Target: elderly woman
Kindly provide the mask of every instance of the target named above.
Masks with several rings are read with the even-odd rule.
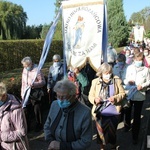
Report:
[[[22,81],[21,92],[21,96],[23,100],[23,104],[24,102],[24,95],[26,91],[26,89],[29,85],[32,88],[31,91],[32,94],[32,91],[37,90],[41,91],[38,95],[38,97],[33,96],[33,95],[29,97],[29,100],[26,106],[24,109],[27,121],[28,128],[28,132],[30,129],[32,106],[34,109],[34,110],[36,121],[35,131],[40,131],[43,127],[42,123],[41,106],[41,99],[44,94],[41,89],[45,84],[45,81],[43,73],[41,71],[37,72],[37,65],[33,63],[30,57],[24,57],[21,62],[24,68],[22,74]],[[35,79],[35,75],[37,74],[36,79]],[[33,83],[34,78],[35,80],[34,82]]]
[[[28,148],[27,129],[27,127],[25,117],[21,107],[21,103],[12,95],[11,94],[7,94],[7,92],[5,84],[1,82],[0,85],[0,149],[3,150],[13,150],[14,147],[15,149],[16,150],[27,150]],[[22,138],[22,142],[21,140]]]
[[[56,99],[56,94],[53,90],[54,85],[55,87],[56,82],[61,80],[62,78],[63,80],[64,74],[64,67],[62,63],[61,64],[61,59],[60,55],[56,54],[53,56],[53,64],[50,66],[48,76],[47,86],[47,90],[49,94],[49,101],[50,103]]]
[[[57,96],[57,100],[52,103],[47,119],[44,126],[45,140],[48,141],[49,145],[48,150],[85,150],[90,146],[92,139],[92,125],[91,113],[90,109],[81,103],[76,99],[76,86],[72,81],[68,80],[60,80],[62,81],[58,81],[54,87],[54,91],[56,92]]]
[[[92,104],[93,104],[92,113],[96,121],[96,124],[97,130],[99,134],[100,139],[101,149],[104,149],[104,145],[108,144],[109,142],[112,146],[112,148],[115,148],[116,146],[116,131],[119,119],[120,112],[121,108],[121,102],[125,96],[125,93],[124,88],[123,88],[121,79],[117,76],[113,76],[112,71],[112,66],[107,63],[103,63],[100,67],[97,74],[98,78],[97,78],[92,81],[92,85],[89,94],[89,99]],[[103,104],[105,103],[107,107],[101,112],[98,114],[94,113],[97,107],[102,105],[103,102]]]
[[[146,89],[149,85],[150,78],[149,69],[146,67],[145,67],[143,62],[144,56],[142,52],[138,52],[140,53],[136,53],[134,57],[134,62],[127,68],[126,75],[124,82],[129,91],[131,91],[131,89],[135,88],[134,92],[131,93],[132,96],[130,96],[130,106],[128,110],[126,111],[125,124],[125,131],[129,131],[131,128],[131,117],[132,107],[134,106],[133,124],[132,127],[132,134],[133,144],[137,144],[138,140],[138,137],[140,129],[141,118],[141,114],[143,103],[146,98],[146,93],[144,92],[148,89]]]

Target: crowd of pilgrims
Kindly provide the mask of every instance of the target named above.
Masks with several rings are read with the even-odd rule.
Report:
[[[107,63],[102,58],[102,63],[96,72],[94,71],[90,65],[90,60],[86,63],[85,67],[81,69],[77,67],[68,66],[68,68],[62,63],[60,55],[56,54],[53,57],[53,64],[50,66],[48,75],[46,81],[41,69],[38,73],[34,83],[33,80],[37,71],[37,65],[33,63],[30,57],[23,58],[21,62],[23,66],[21,92],[21,96],[22,100],[20,101],[13,95],[7,93],[6,85],[1,82],[0,85],[0,124],[1,130],[0,135],[1,145],[0,149],[9,150],[15,145],[17,150],[29,149],[29,146],[26,134],[32,130],[31,125],[34,118],[36,123],[34,129],[37,132],[44,130],[44,134],[47,144],[48,150],[85,150],[91,146],[93,134],[93,126],[97,131],[97,142],[100,146],[100,149],[105,149],[105,146],[109,144],[112,149],[116,149],[117,143],[116,133],[118,124],[123,121],[124,123],[124,132],[132,131],[132,143],[137,145],[139,136],[141,119],[141,113],[143,104],[146,99],[146,95],[149,94],[150,78],[149,72],[150,64],[150,49],[145,43],[132,44],[123,48],[118,54],[110,42],[107,49]],[[46,87],[47,91],[49,106],[49,112],[47,115],[46,121],[43,120],[41,106],[43,103],[44,96],[43,87]],[[23,101],[26,89],[30,85],[32,95],[30,94],[28,102],[26,106],[22,108]],[[64,80],[64,70],[67,70],[67,73]],[[31,115],[33,110],[35,118]],[[131,118],[133,118],[133,123],[131,123]]]

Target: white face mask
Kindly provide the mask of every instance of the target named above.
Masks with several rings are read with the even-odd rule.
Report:
[[[112,74],[103,74],[102,77],[104,79],[109,80],[111,78]]]
[[[53,66],[56,67],[60,66],[60,62],[53,62]]]
[[[126,53],[126,57],[127,57],[131,54],[128,53]]]
[[[148,53],[146,52],[144,52],[144,56],[148,56]]]
[[[136,67],[141,67],[142,65],[142,61],[134,61]]]

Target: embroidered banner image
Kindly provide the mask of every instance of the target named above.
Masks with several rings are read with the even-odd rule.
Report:
[[[66,58],[67,66],[80,67],[84,66],[87,60],[88,60],[93,69],[97,70],[99,67],[101,63],[102,47],[102,37],[103,29],[104,11],[104,7],[103,0],[71,0],[69,1],[63,1],[62,4],[62,9],[63,27],[63,31],[64,51]]]

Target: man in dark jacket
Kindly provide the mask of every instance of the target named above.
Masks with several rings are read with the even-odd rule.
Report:
[[[56,82],[62,79],[63,79],[64,75],[64,68],[62,62],[61,64],[61,59],[60,55],[56,54],[53,56],[53,64],[54,65],[50,66],[48,76],[47,86],[47,90],[49,94],[49,101],[50,103],[54,100],[56,99],[56,95],[54,91],[53,90],[54,85],[55,87]]]

